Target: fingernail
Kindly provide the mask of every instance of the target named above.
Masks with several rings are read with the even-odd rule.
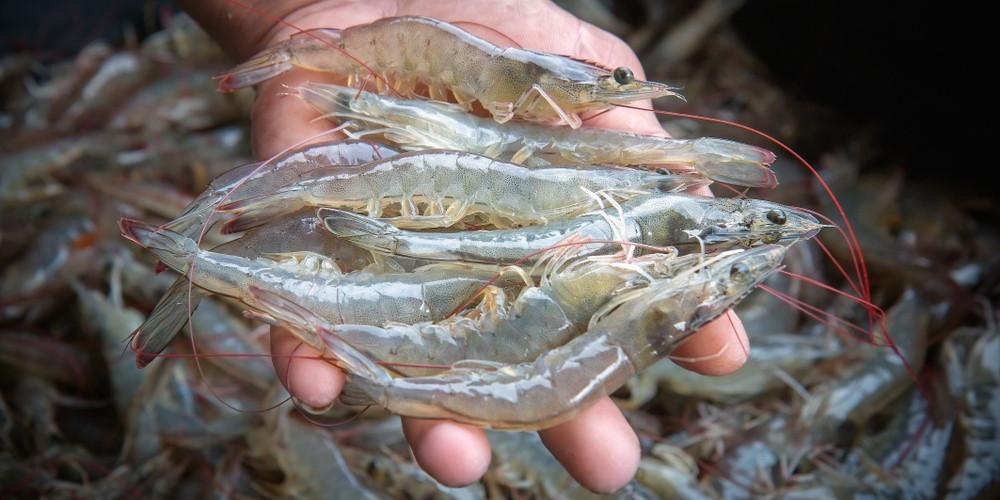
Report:
[[[293,403],[299,410],[312,415],[322,415],[331,410],[335,403],[335,401],[331,401],[327,406],[317,408],[306,403],[295,397],[290,398]]]

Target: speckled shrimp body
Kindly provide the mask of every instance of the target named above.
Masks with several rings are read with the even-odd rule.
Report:
[[[499,123],[515,118],[547,122],[558,120],[578,129],[582,122],[578,113],[605,109],[615,104],[676,94],[673,88],[660,83],[637,80],[629,68],[607,69],[597,65],[562,56],[527,49],[498,47],[451,24],[427,17],[405,16],[384,19],[343,29],[316,29],[295,34],[287,40],[263,51],[222,76],[219,85],[220,90],[232,90],[256,84],[296,67],[348,76],[349,84],[369,80],[384,90],[388,81],[398,95],[414,96],[417,83],[428,85],[430,99],[444,100],[450,91],[459,103],[468,107],[477,100]]]
[[[362,271],[343,274],[332,259],[308,252],[296,252],[267,255],[261,258],[251,259],[202,250],[191,240],[171,231],[128,219],[121,219],[120,226],[123,236],[148,249],[175,271],[189,276],[193,284],[210,292],[238,299],[252,308],[258,309],[249,290],[256,287],[284,294],[330,321],[366,324],[382,324],[388,321],[411,323],[441,320],[489,283],[495,275],[495,271],[451,266],[446,269],[399,273],[376,274]]]
[[[616,207],[564,221],[517,229],[460,232],[456,233],[405,231],[383,222],[340,210],[323,209],[318,212],[328,230],[358,246],[381,254],[435,261],[459,261],[505,265],[530,263],[544,257],[546,251],[571,241],[596,241],[586,245],[587,255],[610,254],[621,248],[621,240],[659,247],[674,246],[686,251],[699,251],[707,248],[795,241],[812,237],[822,226],[813,216],[803,211],[762,200],[711,198],[678,193],[658,193],[636,197]]]
[[[497,124],[492,120],[468,113],[461,107],[442,102],[400,98],[389,95],[380,95],[337,85],[308,82],[296,88],[298,95],[326,116],[345,123],[349,135],[357,138],[380,134],[405,149],[443,148],[472,152],[515,163],[536,167],[552,164],[606,164],[627,165],[664,164],[671,168],[692,169],[714,181],[746,187],[773,188],[778,184],[775,174],[768,166],[775,160],[775,154],[762,148],[733,141],[708,137],[692,139],[678,139],[611,130],[588,128],[573,130],[524,122]]]
[[[384,220],[400,227],[416,229],[449,227],[470,216],[497,227],[516,227],[564,219],[600,208],[602,201],[596,194],[602,193],[621,200],[656,191],[674,192],[705,184],[707,180],[693,172],[672,174],[610,166],[557,167],[533,169],[465,152],[432,150],[405,154],[372,162],[360,167],[322,167],[300,176],[293,182],[269,192],[255,191],[252,196],[233,196],[229,202],[219,207],[220,211],[236,214],[239,218],[229,224],[244,228],[262,224],[266,217],[308,206],[335,208],[366,212],[369,217],[384,217],[390,212],[399,212]]]

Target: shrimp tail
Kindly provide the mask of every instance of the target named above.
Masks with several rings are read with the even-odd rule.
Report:
[[[195,241],[173,231],[158,228],[153,225],[122,217],[119,222],[119,226],[122,236],[151,251],[165,264],[176,271],[184,274],[194,256],[199,250]]]
[[[771,189],[778,185],[777,177],[769,167],[775,160],[777,155],[766,149],[729,140],[708,137],[695,140],[695,150],[707,159],[697,163],[695,168],[706,176],[717,182],[740,186]]]
[[[221,92],[231,92],[246,87],[252,86],[291,70],[294,66],[291,54],[282,44],[260,52],[247,61],[226,72],[214,77],[219,80],[217,90]]]
[[[336,209],[324,208],[318,211],[317,215],[323,222],[328,231],[338,237],[346,239],[356,246],[372,251],[387,254],[395,253],[397,241],[397,236],[401,231],[393,225],[360,215]]]
[[[188,321],[188,281],[183,278],[178,278],[156,305],[148,317],[131,335],[132,340],[131,347],[135,354],[136,367],[142,369],[155,359],[169,344]],[[191,291],[191,311],[195,310],[206,293],[202,289],[195,287]]]
[[[704,176],[716,182],[737,186],[756,188],[772,189],[778,186],[778,181],[774,172],[768,167],[755,162],[727,161],[714,162],[710,161],[696,164],[695,168]]]
[[[231,92],[237,89],[252,86],[279,75],[288,71],[296,65],[296,59],[295,54],[297,50],[307,51],[325,46],[336,48],[341,40],[341,31],[337,29],[320,28],[300,32],[293,35],[287,40],[279,44],[259,52],[249,60],[239,65],[227,72],[216,76],[219,80],[218,90],[224,92]]]
[[[316,338],[324,344],[326,354],[332,355],[334,364],[349,373],[358,375],[367,379],[374,384],[387,384],[391,376],[375,363],[370,356],[353,347],[329,329],[327,321],[305,308],[274,292],[251,285],[249,291],[254,298],[257,306],[287,327],[303,335]]]
[[[371,406],[380,404],[379,399],[382,399],[378,396],[384,392],[384,386],[367,377],[357,375],[352,373],[348,377],[348,381],[343,387],[339,396],[339,400],[342,404],[350,406]]]
[[[219,212],[235,213],[236,217],[225,223],[220,230],[224,234],[230,234],[242,232],[263,225],[277,216],[293,212],[305,206],[297,191],[285,191],[254,196],[220,205]]]

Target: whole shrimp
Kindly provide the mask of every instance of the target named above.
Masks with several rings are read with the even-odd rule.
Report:
[[[539,287],[525,287],[514,301],[505,307],[502,295],[493,295],[493,300],[484,299],[475,314],[455,316],[442,321],[409,325],[396,323],[379,326],[324,323],[323,329],[361,350],[378,359],[391,359],[399,364],[394,370],[405,375],[425,374],[429,370],[423,366],[442,365],[447,366],[467,360],[483,361],[487,364],[507,364],[527,361],[563,344],[585,331],[591,316],[614,297],[670,277],[697,264],[700,256],[694,254],[681,257],[671,254],[653,254],[630,260],[597,258],[573,259],[542,277]],[[301,331],[313,327],[298,316],[278,317],[275,324],[292,323]]]
[[[405,231],[383,222],[336,209],[322,209],[318,212],[328,230],[354,244],[377,253],[427,260],[462,261],[495,264],[521,264],[542,258],[546,250],[567,242],[569,237],[581,242],[596,241],[588,246],[589,254],[613,253],[621,244],[611,242],[627,241],[660,247],[675,246],[684,249],[699,249],[706,245],[753,244],[759,242],[771,243],[811,238],[822,227],[813,216],[803,211],[762,200],[704,197],[678,193],[659,193],[632,198],[620,206],[566,221],[528,228],[454,233]]]
[[[495,370],[457,368],[434,376],[394,378],[383,368],[336,336],[326,336],[330,351],[349,375],[340,401],[350,405],[379,405],[396,414],[421,418],[444,418],[484,427],[518,430],[544,429],[566,421],[625,383],[628,378],[670,353],[679,342],[735,304],[779,267],[786,248],[779,245],[768,245],[751,249],[726,252],[695,268],[650,287],[620,296],[595,314],[588,332],[540,356],[533,362],[500,366]],[[309,311],[278,295],[262,290],[254,290],[265,313],[277,316],[300,315],[313,318],[319,328],[322,322]]]
[[[411,323],[442,319],[487,284],[495,274],[492,270],[480,270],[465,266],[450,266],[446,269],[430,269],[418,272],[377,274],[366,272],[342,273],[332,259],[308,252],[276,254],[251,259],[202,250],[190,239],[168,230],[158,230],[155,226],[123,218],[119,224],[123,236],[153,252],[167,266],[190,277],[194,284],[213,293],[235,298],[256,309],[255,298],[249,292],[251,287],[259,287],[285,294],[331,321],[370,324],[381,324],[391,320]]]
[[[593,128],[570,130],[523,122],[511,123],[500,126],[491,120],[468,113],[461,107],[445,102],[403,99],[330,84],[307,82],[295,89],[297,94],[327,117],[336,118],[348,125],[348,135],[358,138],[378,133],[407,150],[444,148],[472,152],[520,164],[538,167],[550,164],[616,164],[621,165],[660,164],[679,165],[693,169],[714,181],[746,187],[771,188],[778,186],[776,176],[768,166],[776,159],[772,152],[754,146],[717,138],[680,139]]]
[[[426,84],[431,99],[444,100],[449,90],[461,105],[469,109],[476,100],[501,124],[515,118],[548,122],[558,119],[576,129],[583,123],[578,113],[606,109],[613,105],[677,94],[674,88],[660,83],[637,80],[629,68],[622,67],[611,70],[594,64],[562,56],[520,48],[501,48],[443,21],[421,16],[401,16],[343,29],[314,29],[292,35],[288,40],[261,52],[221,77],[218,89],[228,91],[256,84],[296,67],[348,76],[348,85],[361,82],[370,71],[380,73],[374,80],[382,91],[390,81],[396,94],[413,96],[418,83]]]
[[[655,191],[679,191],[707,184],[707,180],[694,173],[672,174],[610,166],[560,167],[532,169],[474,154],[455,151],[425,151],[395,156],[358,167],[337,167],[319,168],[274,191],[247,197],[235,196],[219,207],[219,211],[238,214],[222,230],[243,229],[263,224],[273,214],[300,209],[305,205],[366,211],[369,217],[381,217],[386,208],[399,204],[400,215],[384,220],[400,227],[419,229],[451,226],[470,216],[477,215],[496,227],[514,227],[563,219],[599,208],[600,200],[594,193],[606,193],[624,199]]]

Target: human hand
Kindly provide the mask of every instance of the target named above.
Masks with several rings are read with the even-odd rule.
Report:
[[[362,4],[333,0],[307,2],[295,0],[268,4],[267,11],[302,29],[325,27],[342,28],[392,16],[424,15],[452,22],[498,45],[509,45],[503,34],[523,47],[598,61],[610,67],[630,67],[639,79],[644,74],[635,53],[618,38],[580,20],[551,3],[539,1],[370,0]],[[568,422],[540,432],[543,442],[574,478],[591,490],[610,493],[629,482],[636,472],[640,456],[638,439],[618,408],[607,397]],[[490,461],[490,446],[482,429],[447,421],[403,418],[403,430],[421,467],[443,484],[456,487],[476,481],[485,473]],[[264,159],[330,128],[328,124],[312,121],[320,114],[300,99],[285,97],[285,85],[294,86],[307,81],[337,82],[333,76],[296,69],[259,85],[252,120],[254,153]],[[334,402],[344,384],[344,373],[321,359],[297,359],[289,363],[290,357],[317,355],[285,330],[274,328],[271,333],[271,348],[277,374],[301,405],[323,409]],[[731,312],[706,326],[673,352],[679,364],[700,373],[719,376],[741,367],[748,357],[748,340],[739,319]],[[265,47],[287,39],[296,29],[241,11],[239,7],[221,2],[225,12],[192,3],[184,6],[238,58],[243,59]],[[666,135],[652,113],[619,108],[587,121],[585,125],[650,134]],[[316,141],[329,140],[331,135],[322,135]],[[231,32],[232,26],[245,29],[238,33]],[[461,21],[487,26],[463,25]]]

